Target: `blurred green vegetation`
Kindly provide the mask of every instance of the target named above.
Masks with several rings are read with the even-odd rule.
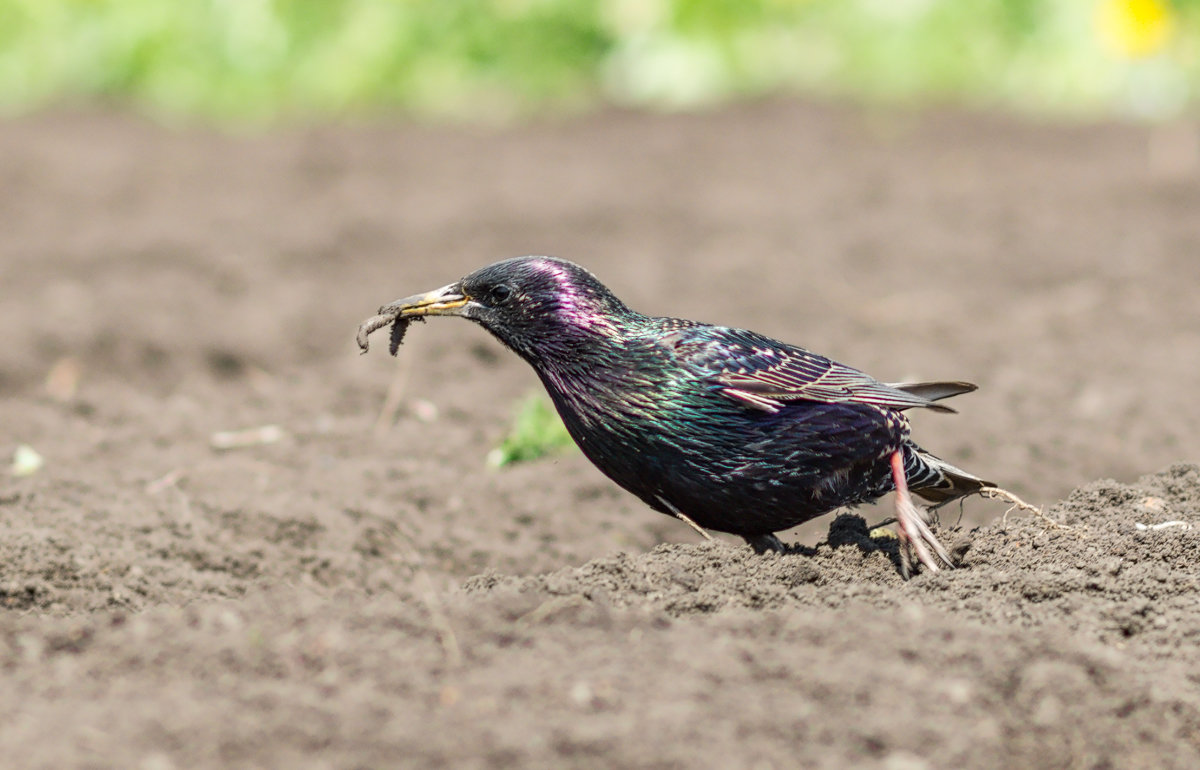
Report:
[[[540,392],[531,394],[519,403],[509,432],[500,445],[488,454],[487,463],[490,467],[499,468],[514,463],[537,459],[547,455],[559,453],[575,446],[574,441],[546,396]]]
[[[576,110],[603,102],[671,109],[782,90],[886,101],[955,101],[1041,111],[1169,116],[1193,108],[1200,99],[1200,0],[0,0],[0,107],[10,114],[64,101],[126,101],[153,112],[252,121],[301,116],[391,111],[473,119],[507,119],[546,110]]]

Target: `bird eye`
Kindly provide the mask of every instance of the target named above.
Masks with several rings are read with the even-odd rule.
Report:
[[[508,301],[512,295],[512,290],[508,285],[500,284],[494,287],[493,287],[490,293],[493,301],[497,304],[502,304]]]

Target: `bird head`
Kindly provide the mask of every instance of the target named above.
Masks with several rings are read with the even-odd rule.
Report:
[[[589,272],[575,263],[555,258],[530,256],[504,260],[480,269],[451,284],[432,291],[400,299],[381,308],[379,318],[410,319],[432,316],[460,316],[480,324],[507,346],[531,362],[546,366],[577,358],[591,340],[616,334],[620,318],[631,313],[627,307]]]

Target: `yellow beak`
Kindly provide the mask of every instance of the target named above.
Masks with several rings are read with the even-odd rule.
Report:
[[[459,284],[454,283],[432,291],[399,299],[380,308],[379,315],[397,318],[405,318],[434,315],[459,315],[461,310],[471,299],[463,293]]]

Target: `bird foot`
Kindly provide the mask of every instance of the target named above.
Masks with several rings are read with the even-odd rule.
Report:
[[[909,500],[898,500],[897,530],[901,544],[901,572],[905,579],[912,576],[914,564],[914,556],[929,572],[935,572],[943,568],[954,569],[955,566],[947,550],[941,544],[926,523],[917,507]],[[903,513],[899,512],[902,507],[911,509]]]
[[[761,555],[770,552],[778,553],[782,554],[787,552],[787,546],[773,534],[765,534],[767,535],[743,536],[743,538],[750,546],[756,554]]]
[[[934,553],[945,567],[953,569],[954,565],[947,551],[940,543],[913,502],[908,490],[901,451],[896,451],[890,459],[896,491],[896,514],[898,534],[901,542],[901,572],[906,579],[910,576],[912,569],[912,557],[914,553],[916,557],[925,568],[932,572],[938,571],[941,567],[933,557]]]

